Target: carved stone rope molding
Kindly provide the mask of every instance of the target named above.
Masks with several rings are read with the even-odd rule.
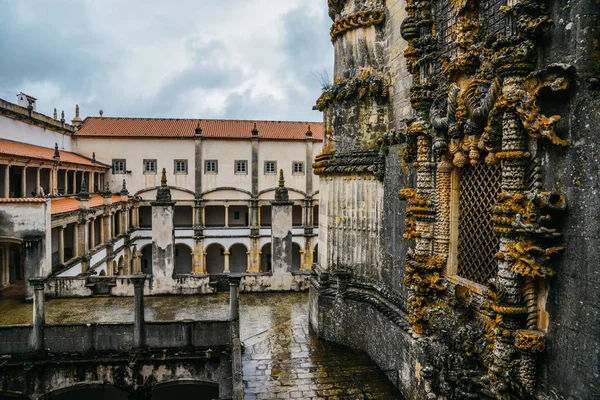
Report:
[[[333,41],[345,32],[359,28],[381,24],[385,18],[385,12],[382,10],[369,10],[360,12],[341,18],[332,25],[330,32],[331,40]]]

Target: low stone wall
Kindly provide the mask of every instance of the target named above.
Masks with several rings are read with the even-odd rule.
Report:
[[[134,323],[115,323],[89,324],[53,324],[44,326],[44,349],[53,353],[85,353],[91,351],[113,351],[126,352],[133,348]],[[204,348],[226,346],[230,345],[230,321],[186,321],[184,322],[145,322],[144,327],[146,345],[151,348],[168,348],[193,347]],[[0,331],[0,354],[24,354],[33,350],[31,337],[33,332],[33,326],[1,326]]]

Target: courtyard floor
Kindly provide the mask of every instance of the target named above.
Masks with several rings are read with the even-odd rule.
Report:
[[[308,327],[308,293],[240,294],[240,324],[243,347],[243,374],[245,389],[245,399],[373,399],[392,400],[400,398],[392,384],[366,354],[321,340]],[[133,298],[101,297],[78,299],[47,299],[47,323],[84,322],[133,322]],[[195,296],[146,296],[145,301],[145,314],[148,321],[220,319],[228,313],[228,293],[215,295]],[[30,324],[32,317],[32,302],[24,302],[19,290],[10,288],[0,293],[0,325]]]

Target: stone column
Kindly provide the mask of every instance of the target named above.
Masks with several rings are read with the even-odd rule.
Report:
[[[64,265],[64,232],[65,226],[59,226],[58,229],[58,245],[59,263],[60,265]]]
[[[27,189],[26,185],[27,181],[26,177],[27,175],[27,166],[23,166],[22,168],[21,183],[21,197],[23,198],[28,197]]]
[[[46,279],[42,277],[35,277],[28,280],[33,288],[33,328],[31,340],[31,345],[35,351],[42,351],[44,348],[44,335],[43,331],[45,323],[45,289]]]
[[[73,257],[75,258],[80,256],[79,249],[79,240],[78,229],[79,223],[75,221],[73,229]]]
[[[145,325],[144,312],[144,290],[146,275],[137,275],[131,278],[134,285],[134,348],[145,347],[145,331],[144,323]]]
[[[64,171],[64,183],[63,194],[66,195],[68,194],[68,171],[66,168]]]
[[[133,206],[133,220],[132,222],[135,229],[139,228],[139,204],[135,203]]]
[[[198,274],[206,274],[206,267],[204,254],[203,239],[199,238],[194,241],[194,249],[192,254],[193,256],[193,268],[192,272]]]
[[[94,193],[95,191],[94,183],[95,181],[95,173],[93,172],[89,172],[89,187],[88,191],[91,193]]]
[[[35,193],[37,197],[41,196],[41,192],[40,188],[41,184],[41,167],[38,167],[36,171],[36,182]]]
[[[228,211],[229,205],[226,203],[224,207],[225,207],[225,227],[229,227],[229,213]]]
[[[258,205],[257,208],[257,225],[259,229],[261,226],[261,205]]]
[[[230,296],[229,318],[232,322],[239,318],[239,300],[238,296],[239,292],[239,286],[241,279],[241,275],[232,275],[229,277],[230,291]]]
[[[283,175],[283,170],[280,170],[279,186],[276,191],[275,196],[275,200],[271,202],[272,220],[272,226],[271,230],[272,240],[272,267],[273,275],[283,274],[291,271],[292,262],[292,208],[293,202],[289,201],[288,189],[285,186]]]
[[[161,186],[157,191],[156,201],[152,203],[152,233],[153,275],[156,277],[172,277],[174,273],[174,263],[175,259],[174,250],[175,245],[174,228],[174,207],[175,203],[171,199],[171,195],[170,190],[167,185],[166,174],[166,169],[163,168],[162,173]]]
[[[70,193],[74,194],[77,193],[77,189],[76,184],[77,182],[76,177],[77,171],[75,170],[73,170],[72,185],[72,192]]]
[[[4,179],[4,197],[9,199],[10,195],[10,170],[11,166],[7,164],[4,173],[5,174]]]
[[[58,195],[58,169],[54,167],[50,170],[50,183],[49,194],[56,196]]]
[[[91,218],[88,225],[89,233],[89,234],[90,240],[89,238],[90,243],[89,244],[89,248],[91,249],[95,248],[95,218]]]
[[[230,271],[229,258],[230,252],[227,250],[225,250],[223,254],[224,254],[224,271],[225,273],[229,273]]]

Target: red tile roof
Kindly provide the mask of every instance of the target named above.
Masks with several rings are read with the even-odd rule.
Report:
[[[3,155],[31,158],[41,160],[54,161],[54,149],[34,145],[30,144],[1,139],[0,140],[0,154]],[[74,153],[65,151],[59,150],[60,158],[60,162],[96,167],[106,169],[110,168],[110,167],[100,163],[95,163],[89,159]]]
[[[53,215],[77,210],[79,207],[79,205],[77,197],[72,196],[70,197],[65,197],[55,198],[51,199],[51,214]],[[103,196],[99,194],[91,194],[89,202],[89,207],[92,208],[100,206],[104,204]],[[121,201],[121,196],[114,194],[112,197],[112,202],[116,203]]]
[[[196,127],[200,124],[203,137],[216,138],[226,138],[245,139],[253,137],[251,132],[255,123],[261,139],[297,140],[305,140],[309,125],[315,140],[323,140],[323,124],[318,122],[271,121],[233,120],[198,119],[171,119],[149,118],[126,118],[88,117],[75,135],[82,137],[153,137],[186,138],[194,137]]]
[[[0,198],[0,203],[43,203],[48,201],[51,199],[45,198]]]

